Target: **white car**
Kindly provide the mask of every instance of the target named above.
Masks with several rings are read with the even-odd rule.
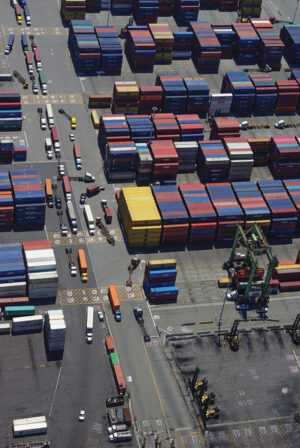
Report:
[[[73,133],[70,133],[69,135],[70,141],[73,141],[71,142],[75,141],[75,137]]]
[[[47,151],[47,158],[50,160],[54,159],[53,158],[53,152],[51,151]]]
[[[85,410],[80,410],[79,419],[80,422],[83,422],[85,419]]]
[[[104,315],[102,311],[99,311],[98,314],[98,318],[100,322],[103,322],[104,320]]]
[[[40,121],[40,126],[42,130],[46,130],[47,128],[47,123],[45,118],[41,118]]]
[[[93,336],[92,332],[87,332],[86,335],[86,342],[89,344],[91,344],[93,340]]]
[[[38,88],[37,84],[33,84],[32,87],[33,94],[38,94],[39,90],[38,92]]]

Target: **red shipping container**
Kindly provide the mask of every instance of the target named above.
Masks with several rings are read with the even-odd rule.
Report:
[[[105,208],[104,215],[105,213],[105,220],[107,224],[111,224],[112,220],[112,213],[110,208]]]
[[[115,350],[115,348],[113,340],[111,336],[109,336],[105,338],[105,343],[106,349],[108,354],[113,353]]]
[[[97,194],[100,190],[100,186],[98,184],[94,184],[94,185],[87,187],[86,192],[88,196],[91,196]]]
[[[22,246],[24,251],[33,250],[51,249],[52,248],[51,244],[49,240],[44,240],[42,241],[37,241],[27,242],[23,242]]]

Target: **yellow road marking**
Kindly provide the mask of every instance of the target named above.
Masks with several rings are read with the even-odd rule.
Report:
[[[25,365],[27,366],[24,366],[25,369],[31,369],[31,366]]]
[[[159,392],[157,384],[152,367],[147,350],[143,338],[141,338],[145,353],[149,367],[153,381],[157,396],[159,401],[163,416],[166,418],[165,410],[164,409],[161,398]]]

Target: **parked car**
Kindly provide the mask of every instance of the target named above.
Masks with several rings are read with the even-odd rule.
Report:
[[[80,422],[83,422],[85,419],[85,410],[80,410],[79,419]]]

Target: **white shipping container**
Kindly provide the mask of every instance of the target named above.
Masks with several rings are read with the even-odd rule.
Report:
[[[15,317],[12,319],[13,325],[26,325],[27,323],[32,325],[33,324],[43,323],[43,316],[41,315],[35,315],[31,316]]]
[[[9,334],[11,329],[11,327],[10,323],[0,323],[0,334]]]
[[[13,430],[15,438],[17,436],[21,436],[39,434],[46,434],[47,432],[47,423],[45,422],[42,422],[34,424],[22,425],[14,426]]]
[[[55,271],[56,269],[56,262],[54,262],[52,261],[51,263],[46,261],[47,262],[32,262],[28,263],[28,268],[29,272],[36,272],[51,271]]]
[[[41,250],[31,250],[25,251],[25,254],[26,260],[36,259],[48,257],[55,257],[53,249],[43,249]]]
[[[54,271],[52,271],[36,272],[28,274],[28,278],[30,282],[42,282],[46,281],[50,282],[54,281],[58,281],[58,274],[56,270]]]
[[[55,310],[50,310],[46,311],[47,315],[52,318],[52,315],[53,317],[60,316],[64,317],[63,310],[59,309]]]
[[[14,419],[13,422],[13,426],[32,424],[43,422],[46,422],[46,417],[44,416],[35,416],[37,417],[32,417],[20,419]]]
[[[91,208],[89,204],[85,204],[84,207],[84,214],[88,225],[93,224],[94,224],[94,219],[93,215],[91,211]]]

